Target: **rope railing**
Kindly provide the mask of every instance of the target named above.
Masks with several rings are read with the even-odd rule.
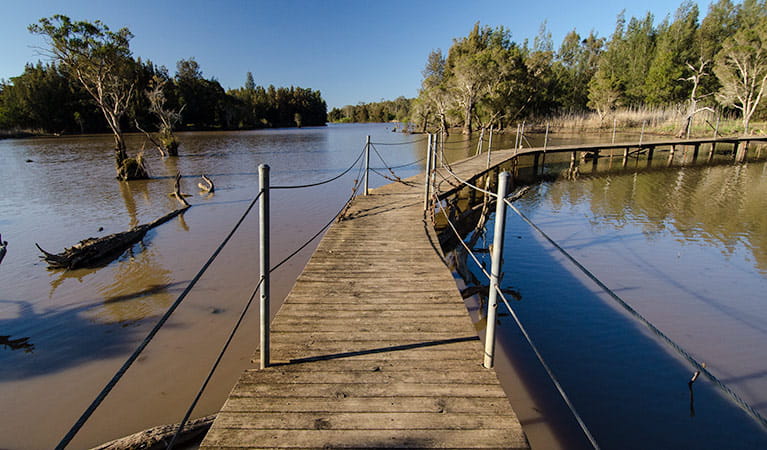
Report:
[[[460,177],[454,172],[453,172],[449,166],[446,165],[442,167],[454,178],[461,184],[470,187],[475,190],[497,199],[497,194],[487,190],[479,187],[465,180]],[[441,175],[446,182],[447,178]]]
[[[398,169],[407,167],[415,165],[425,161],[426,159],[425,157],[408,163],[395,166],[387,167],[371,167],[371,170],[375,170],[394,169]]]
[[[371,142],[371,144],[378,145],[392,146],[407,145],[423,142],[427,140],[427,139],[428,138],[424,137],[419,139],[403,142]]]
[[[599,449],[598,444],[567,395],[558,379],[545,360],[524,326],[509,303],[500,287],[496,285],[496,291],[498,295],[507,308],[510,314],[541,365],[544,369],[573,416],[578,423],[582,431],[591,444],[594,449]],[[439,208],[446,220],[449,226],[474,262],[486,277],[489,281],[491,276],[484,267],[477,256],[465,242],[455,226],[450,219],[444,208]]]
[[[183,430],[192,413],[216,371],[221,361],[246,315],[265,278],[261,278],[258,283],[229,334],[227,339],[197,393],[195,397],[178,426],[177,430],[166,449],[171,450],[176,440]],[[343,207],[335,214],[331,220],[316,233],[296,249],[278,263],[269,269],[270,274],[292,259],[325,231],[346,209],[355,196],[359,185],[359,181],[360,177],[358,176],[353,187],[351,197],[345,202]]]
[[[767,419],[718,378],[681,346],[675,342],[632,307],[564,249],[526,216],[507,198],[503,196],[502,201],[525,222],[540,234],[582,272],[624,309],[679,354],[693,366],[697,373],[702,373],[727,395],[742,409],[761,425],[767,427]],[[498,284],[494,290],[502,301],[530,347],[554,384],[560,395],[576,419],[583,432],[594,448],[598,448],[597,442],[578,413],[551,369],[545,361]],[[448,226],[484,276],[490,280],[491,276],[475,253],[465,241],[445,210],[446,208],[440,205],[438,194],[432,193],[433,203],[444,216]],[[449,166],[445,165],[445,170],[453,179],[447,177],[437,170],[443,181],[448,183],[455,187],[466,186],[490,197],[500,198],[500,195],[479,187],[458,176]],[[451,179],[457,180],[460,184],[456,186]],[[493,268],[492,273],[497,269]]]
[[[363,149],[353,163],[349,167],[339,174],[329,179],[318,182],[306,184],[299,185],[271,186],[271,189],[285,190],[290,189],[299,189],[320,186],[334,181],[342,177],[352,170],[364,155],[365,153],[365,149]]]
[[[192,290],[203,275],[228,243],[264,193],[262,189],[251,202],[232,229],[220,244],[172,305],[166,311],[140,344],[122,365],[58,444],[55,449],[64,449],[70,443],[96,410],[117,384]],[[167,448],[171,448],[188,420],[216,370],[249,309],[259,289],[264,282],[263,276],[259,281],[228,337],[185,415]],[[345,201],[343,206],[326,225],[286,257],[269,269],[269,273],[275,271],[292,259],[325,231],[335,221],[345,213],[358,191],[364,166],[361,164],[353,186],[350,198]],[[294,189],[314,187],[329,183],[342,177],[351,171],[360,161],[365,153],[364,149],[349,167],[336,176],[320,182],[301,185],[283,186],[272,186],[271,189]]]
[[[728,395],[739,406],[763,426],[767,427],[767,420],[761,414],[706,368],[704,364],[700,362],[680,345],[674,341],[644,317],[577,260],[509,201],[504,202],[526,223],[537,232],[553,246],[601,289],[637,320],[649,329],[666,344],[678,353],[692,365],[696,370],[705,375]]]
[[[235,335],[246,315],[264,280],[262,277],[257,284],[227,338],[224,344],[202,384],[178,426],[176,431],[167,446],[165,450],[171,450],[184,428],[192,413],[212,378]]]
[[[168,309],[143,340],[87,408],[56,447],[56,449],[64,449],[70,442],[124,375],[187,296],[233,236],[262,195],[260,191],[246,209],[233,228],[209,258],[172,305]]]

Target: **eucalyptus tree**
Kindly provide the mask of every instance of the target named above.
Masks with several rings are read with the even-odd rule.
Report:
[[[449,135],[449,128],[447,120],[447,115],[453,103],[453,99],[448,89],[445,67],[446,61],[440,49],[431,51],[427,59],[427,64],[422,72],[423,80],[416,111],[422,123],[422,131],[424,131],[428,123],[428,119],[431,114],[435,115],[438,121],[440,130]]]
[[[136,90],[135,71],[135,62],[132,57],[129,45],[132,34],[126,27],[114,32],[101,22],[73,21],[65,15],[55,15],[50,18],[40,19],[38,23],[28,26],[31,32],[43,36],[49,44],[49,54],[70,74],[77,79],[99,108],[114,136],[114,155],[118,178],[125,180],[149,178],[140,156],[136,158],[128,158],[121,124],[121,120],[127,111]]]
[[[476,105],[489,91],[498,78],[499,64],[497,58],[498,50],[508,49],[511,45],[509,32],[503,26],[493,29],[487,26],[481,27],[477,22],[467,37],[455,40],[448,53],[445,68],[446,77],[449,88],[453,93],[453,98],[462,111],[463,127],[462,134],[471,134],[473,127],[473,121]]]
[[[759,21],[749,26],[743,26],[731,37],[724,42],[721,51],[717,54],[714,67],[714,71],[721,85],[717,98],[722,104],[738,109],[742,115],[744,133],[748,135],[750,121],[761,101],[767,82],[767,17],[763,14]]]
[[[600,56],[604,50],[605,39],[599,37],[592,31],[584,40],[574,29],[565,36],[561,45],[555,56],[554,69],[559,89],[558,98],[560,105],[566,109],[573,111],[586,110],[588,102],[588,85],[597,70]]]

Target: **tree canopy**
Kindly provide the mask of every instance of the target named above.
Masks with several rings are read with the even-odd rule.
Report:
[[[247,129],[271,127],[322,126],[327,122],[327,106],[319,91],[295,86],[284,87],[258,86],[252,72],[245,74],[243,87],[226,91],[215,78],[207,78],[194,57],[178,60],[175,75],[148,60],[133,57],[129,45],[132,35],[126,27],[114,32],[100,21],[88,22],[74,21],[64,16],[53,16],[30,26],[30,30],[45,37],[49,47],[45,51],[53,58],[47,63],[28,64],[20,75],[7,80],[0,80],[0,129],[41,131],[46,133],[119,132],[136,129],[136,125],[160,132],[164,120],[158,118],[147,93],[155,90],[155,99],[160,100],[156,87],[161,86],[162,107],[167,112],[181,112],[175,127],[180,130]],[[124,142],[115,145],[124,148]]]
[[[429,52],[418,98],[413,101],[411,120],[421,128],[443,129],[460,126],[465,134],[477,128],[503,127],[515,121],[563,113],[595,111],[604,119],[615,107],[670,106],[689,111],[688,117],[703,109],[716,108],[742,112],[746,131],[750,117],[761,115],[762,72],[764,55],[762,29],[767,7],[764,0],[745,0],[740,4],[733,4],[731,0],[719,0],[712,4],[703,18],[695,2],[684,0],[675,12],[657,22],[652,13],[626,19],[623,12],[618,15],[614,31],[609,38],[601,38],[593,32],[584,37],[574,30],[567,33],[556,52],[544,21],[531,47],[526,39],[520,44],[514,41],[510,29],[475,24],[466,36],[454,40],[445,57],[440,49]],[[749,79],[738,71],[747,66]]]

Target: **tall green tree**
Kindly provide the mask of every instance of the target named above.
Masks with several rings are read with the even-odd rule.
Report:
[[[695,45],[695,41],[699,11],[697,5],[690,0],[686,0],[676,11],[673,22],[664,21],[657,31],[657,46],[649,68],[645,84],[646,97],[647,103],[660,105],[683,102],[688,97],[691,86],[683,81],[689,76],[690,69],[688,65],[698,62]]]
[[[79,81],[98,106],[112,131],[115,143],[114,154],[118,178],[125,180],[130,179],[147,178],[148,174],[139,159],[128,158],[122,128],[121,121],[128,109],[136,88],[134,73],[135,64],[129,46],[129,42],[133,35],[126,27],[114,32],[101,22],[72,21],[68,16],[54,15],[29,26],[29,30],[46,38],[51,56]]]
[[[558,87],[557,98],[559,103],[565,110],[578,111],[586,110],[588,102],[588,85],[597,70],[600,56],[604,50],[604,38],[598,38],[593,31],[583,40],[575,30],[571,30],[564,38],[555,58],[554,69]]]

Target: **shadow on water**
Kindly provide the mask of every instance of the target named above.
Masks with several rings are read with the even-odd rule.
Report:
[[[582,275],[549,244],[517,216],[510,211],[507,216],[503,290],[517,295],[507,296],[524,326],[601,447],[608,448],[767,448],[767,429],[742,409],[711,380],[701,376],[692,386],[687,384],[696,369],[664,343],[645,326],[621,308],[592,282]],[[569,413],[521,332],[501,303],[499,307],[498,336],[500,360],[507,359],[520,374],[522,384],[531,392],[540,414],[521,421],[525,427],[545,420],[563,428],[559,432],[566,448],[589,448],[573,419],[565,418]],[[469,285],[465,294],[480,294],[466,299],[470,311],[483,311],[486,294],[486,278],[472,261],[461,251],[457,253],[463,278]],[[494,222],[491,217],[477,241],[491,243]],[[498,366],[499,376],[509,391],[509,373],[505,373],[502,361]],[[477,256],[486,268],[490,265],[487,251],[478,251]],[[476,316],[478,332],[483,333],[485,318]],[[652,167],[653,171],[678,170]],[[574,245],[599,245],[599,241]],[[734,381],[723,376],[724,383]]]
[[[687,448],[691,447],[760,448],[767,446],[767,432],[707,379],[701,378],[694,384],[696,415],[690,418],[688,382],[694,371],[693,367],[660,342],[643,325],[616,308],[606,296],[582,277],[574,276],[571,268],[559,258],[554,257],[552,248],[542,244],[532,230],[518,218],[509,216],[509,227],[521,235],[523,239],[513,239],[503,250],[508,255],[525,255],[513,259],[514,271],[508,271],[502,288],[518,290],[522,300],[513,302],[512,306],[593,434],[603,448]],[[523,367],[535,367],[524,382],[536,384],[548,378],[523,340],[521,333],[511,318],[500,316],[498,334],[502,347],[512,361],[519,361]]]
[[[0,381],[22,380],[26,378],[46,375],[68,369],[92,361],[120,356],[131,350],[135,345],[136,339],[144,333],[139,328],[117,323],[101,324],[89,318],[88,313],[101,308],[101,304],[39,312],[28,302],[0,299],[0,304],[15,304],[18,309],[17,317],[0,319],[0,330],[13,336],[27,336],[21,345],[29,345],[23,352],[7,350],[0,346]]]

